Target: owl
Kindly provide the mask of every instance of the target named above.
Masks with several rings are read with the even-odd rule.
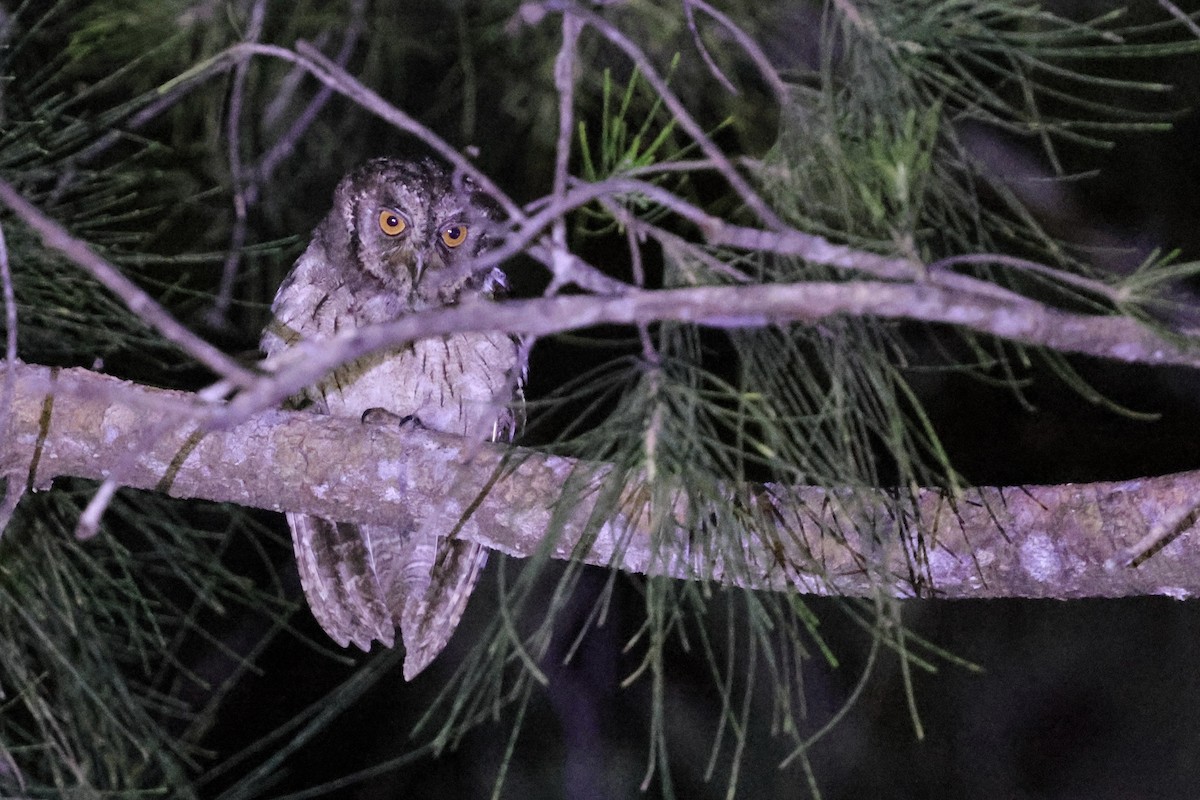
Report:
[[[334,191],[333,208],[314,231],[310,243],[281,285],[272,305],[273,318],[262,334],[261,348],[272,356],[304,340],[321,340],[350,328],[395,320],[410,312],[452,305],[473,298],[487,298],[503,287],[504,275],[495,267],[478,268],[475,257],[487,247],[491,215],[486,200],[469,179],[455,176],[432,160],[400,160],[385,158],[368,162],[346,176]],[[396,526],[354,525],[298,513],[287,513],[302,584],[312,612],[325,631],[344,648],[351,642],[365,651],[377,640],[391,647],[398,626],[405,646],[404,676],[410,680],[442,651],[458,623],[487,556],[485,549],[472,543],[444,538],[447,531],[428,530],[424,523],[398,522]],[[346,364],[303,392],[302,402],[317,413],[361,418],[378,410],[432,429],[475,439],[510,440],[516,426],[514,408],[521,392],[517,342],[504,333],[463,333],[417,341]]]

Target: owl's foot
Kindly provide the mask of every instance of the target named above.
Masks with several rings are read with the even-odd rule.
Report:
[[[426,428],[416,415],[399,415],[379,407],[372,407],[363,412],[361,419],[363,424],[376,425],[395,425],[399,427],[410,426],[417,428]]]

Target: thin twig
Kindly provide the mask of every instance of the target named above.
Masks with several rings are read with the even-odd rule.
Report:
[[[320,81],[395,127],[417,137],[453,166],[455,170],[468,175],[514,219],[520,220],[525,217],[519,206],[484,173],[456,149],[427,127],[386,101],[375,92],[358,81],[306,42],[298,40],[295,51],[271,45],[245,43],[231,48],[240,57],[256,54],[269,56],[304,66]]]
[[[80,541],[85,541],[92,538],[98,533],[101,519],[104,513],[120,485],[113,477],[106,477],[101,483],[80,516],[74,532],[75,538]]]
[[[721,221],[663,188],[650,183],[617,177],[590,184],[575,180],[570,181],[574,187],[556,202],[552,197],[548,202],[538,203],[539,211],[521,221],[521,226],[507,237],[502,246],[479,256],[479,267],[499,264],[522,252],[548,227],[567,213],[597,199],[628,194],[641,194],[702,228],[717,226]]]
[[[631,270],[635,285],[642,289],[647,288],[646,279],[646,274],[641,251],[642,237],[640,229],[628,221],[634,219],[632,214],[625,212],[622,218],[626,221],[623,224],[626,230],[626,239],[631,261]],[[613,203],[608,206],[613,209]]]
[[[632,167],[622,173],[625,177],[636,178],[674,172],[691,173],[717,169],[717,165],[709,159],[683,159],[671,161],[660,161],[655,163]]]
[[[949,256],[929,264],[927,269],[931,272],[936,272],[944,268],[956,265],[984,265],[993,264],[1012,268],[1040,275],[1060,284],[1073,287],[1106,299],[1113,303],[1120,302],[1119,292],[1110,285],[1091,278],[1051,267],[1031,260],[1000,254],[979,253]]]
[[[1196,37],[1200,38],[1200,27],[1194,19],[1183,11],[1174,3],[1169,0],[1158,0],[1160,6],[1186,26]]]
[[[832,243],[823,237],[789,228],[769,230],[733,225],[708,213],[656,184],[622,177],[615,177],[596,183],[573,181],[574,187],[558,203],[551,200],[530,205],[539,209],[505,240],[502,246],[480,256],[480,267],[498,264],[522,252],[545,228],[562,215],[595,200],[612,198],[627,194],[641,195],[696,225],[709,244],[799,257],[814,263],[857,271],[880,278],[911,281],[921,279],[925,272],[923,266],[909,259],[880,255]],[[947,274],[948,281],[967,277]]]
[[[210,321],[220,328],[228,323],[228,311],[233,299],[233,293],[247,234],[247,182],[244,176],[241,141],[241,133],[244,95],[248,76],[248,60],[235,65],[226,118],[226,130],[231,189],[234,214],[234,222]],[[256,43],[261,36],[265,17],[265,0],[256,0],[252,6],[245,41]]]
[[[6,330],[5,363],[11,365],[17,362],[18,320],[15,292],[3,227],[0,225],[0,281],[2,285]],[[6,378],[3,397],[0,401],[0,420],[7,422],[11,406],[15,377],[10,373]]]
[[[4,490],[3,501],[0,505],[0,536],[5,531],[20,501],[24,496],[26,489],[25,476],[19,471],[13,470],[3,476],[4,482]]]
[[[646,289],[646,276],[641,249],[643,232],[638,225],[639,220],[628,210],[609,200],[601,199],[602,205],[625,230],[627,246],[630,256],[630,265],[634,284],[641,289]],[[657,395],[661,380],[660,368],[661,359],[654,345],[648,322],[638,322],[637,329],[644,359],[653,369],[649,376],[652,397]],[[653,480],[655,446],[661,426],[661,406],[657,406],[644,436],[646,460],[648,472]]]
[[[695,21],[694,6],[690,0],[683,0],[682,4],[686,23],[691,34],[695,48],[700,54],[702,59],[715,79],[730,93],[736,96],[740,94],[738,90],[715,62],[703,40]]]
[[[552,272],[562,276],[564,285],[572,284],[601,296],[621,295],[630,289],[630,285],[615,279],[571,252],[553,248],[547,236],[526,247],[527,254],[547,266],[553,264]]]
[[[0,202],[9,207],[23,222],[40,235],[45,245],[61,253],[73,262],[82,267],[103,285],[119,297],[131,311],[147,324],[156,329],[169,341],[175,344],[219,375],[240,386],[252,385],[258,379],[255,375],[174,319],[161,305],[83,242],[73,237],[60,225],[37,209],[6,182],[0,179]]]
[[[582,28],[582,22],[567,10],[562,17],[562,43],[554,64],[554,84],[559,100],[558,132],[555,153],[555,165],[552,190],[553,204],[560,204],[565,196],[568,184],[571,144],[574,138],[574,96],[578,38]],[[551,224],[550,243],[555,255],[568,252],[565,214],[559,214]],[[554,295],[567,280],[567,276],[555,269],[545,294]],[[564,263],[562,258],[552,257],[550,265],[552,269]]]
[[[685,6],[697,8],[720,24],[734,39],[755,65],[762,77],[774,93],[777,104],[784,105],[788,99],[788,89],[776,69],[756,41],[743,29],[724,13],[704,0],[685,0]]]
[[[212,310],[211,321],[218,326],[226,325],[247,232],[248,209],[258,202],[263,185],[269,180],[280,163],[292,152],[303,135],[315,120],[334,92],[329,86],[323,85],[285,132],[250,170],[243,170],[240,140],[242,105],[248,71],[248,58],[234,68],[233,88],[230,95],[227,123],[231,184],[233,194],[234,222],[218,292]],[[335,63],[342,67],[347,62],[362,32],[365,0],[356,0],[351,7],[351,14]],[[265,15],[265,2],[260,0],[253,7],[245,41],[253,43],[260,39]],[[298,64],[295,69],[305,72]]]
[[[247,191],[247,201],[252,204],[256,202],[262,185],[268,181],[280,163],[290,155],[303,135],[316,119],[333,94],[333,89],[327,85],[321,85],[316,94],[288,129],[261,158],[253,173],[253,180]],[[353,0],[350,9],[350,21],[345,29],[340,47],[334,61],[340,68],[344,68],[355,48],[365,28],[365,0]],[[298,64],[297,69],[307,72]]]
[[[627,225],[641,235],[651,237],[658,241],[665,252],[676,251],[700,262],[715,275],[719,275],[736,283],[742,284],[752,282],[751,277],[735,267],[716,257],[701,246],[657,226],[631,215],[627,216]],[[691,285],[699,285],[713,283],[709,275],[702,280],[690,280]]]
[[[709,159],[713,161],[718,170],[746,205],[761,221],[767,228],[778,229],[786,227],[778,216],[737,170],[727,155],[712,141],[658,72],[643,51],[610,22],[597,14],[579,8],[572,11],[624,52],[637,66],[640,74],[648,82],[682,128]]]
[[[277,88],[266,101],[266,105],[260,116],[259,124],[263,130],[270,130],[281,124],[285,113],[290,109],[298,92],[308,75],[308,71],[299,65],[292,65],[280,79]],[[332,36],[328,29],[321,29],[313,40],[313,45],[324,52]],[[328,91],[328,87],[320,86],[317,92]]]
[[[7,439],[14,435],[15,420],[12,412],[16,389],[16,380],[18,320],[15,294],[3,227],[0,225],[0,280],[2,280],[6,328],[5,372],[3,396],[0,400],[0,432]],[[5,477],[5,489],[3,502],[0,506],[0,535],[5,529],[25,490],[25,482],[19,472],[10,471]]]

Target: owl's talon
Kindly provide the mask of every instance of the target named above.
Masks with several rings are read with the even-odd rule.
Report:
[[[372,407],[363,412],[361,419],[363,424],[374,425],[394,425],[398,427],[411,426],[417,428],[426,428],[416,415],[399,415],[380,407]]]

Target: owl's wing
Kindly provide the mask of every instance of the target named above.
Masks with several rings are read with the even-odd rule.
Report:
[[[368,652],[374,639],[391,648],[394,643],[395,624],[375,569],[369,538],[362,535],[357,526],[333,522],[319,517],[289,512],[286,516],[291,530],[302,586],[313,615],[328,635],[344,648],[351,642]]]

